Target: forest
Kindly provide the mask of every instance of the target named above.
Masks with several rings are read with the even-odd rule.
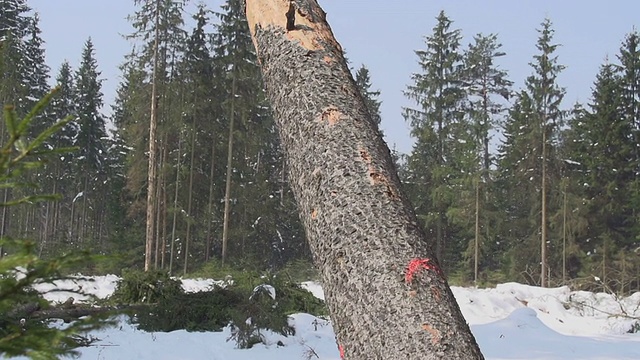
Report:
[[[219,10],[200,5],[192,20],[186,17],[186,0],[134,1],[138,9],[128,17],[135,32],[125,35],[133,46],[121,64],[121,79],[114,104],[104,104],[98,58],[91,39],[86,39],[77,70],[65,62],[58,70],[48,67],[37,15],[25,0],[1,0],[0,5],[0,104],[13,104],[21,117],[55,85],[60,90],[31,131],[35,135],[70,114],[75,119],[49,140],[48,148],[77,146],[78,151],[48,159],[46,166],[24,175],[21,181],[32,186],[1,188],[4,204],[36,189],[61,195],[58,201],[0,209],[0,237],[33,238],[39,257],[52,258],[83,248],[109,257],[82,273],[119,273],[124,269],[161,269],[175,275],[201,274],[221,264],[252,270],[311,269],[312,259],[285,171],[286,165],[241,1],[229,0]],[[486,286],[509,281],[542,286],[569,285],[577,289],[614,291],[621,294],[640,290],[640,38],[635,30],[620,40],[619,53],[603,64],[593,82],[590,102],[563,107],[564,88],[556,80],[565,67],[557,56],[552,19],[541,19],[531,69],[522,89],[515,89],[507,71],[496,64],[506,55],[496,34],[478,34],[470,44],[462,44],[463,33],[443,11],[431,32],[424,35],[423,47],[405,55],[419,63],[420,71],[407,80],[405,95],[414,105],[401,110],[415,142],[410,154],[392,152],[401,182],[451,284]],[[380,124],[381,93],[365,64],[352,68],[353,76],[373,120]],[[0,138],[6,139],[7,130],[2,123]],[[0,255],[13,251],[3,247]],[[104,115],[107,106],[113,115]]]

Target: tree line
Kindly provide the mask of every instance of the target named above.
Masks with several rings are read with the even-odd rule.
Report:
[[[214,261],[261,268],[281,267],[293,260],[308,260],[310,255],[286,174],[285,163],[240,0],[229,0],[217,11],[200,4],[192,18],[186,18],[187,0],[135,0],[136,10],[129,18],[134,31],[127,36],[132,46],[121,67],[121,79],[109,118],[104,113],[98,57],[90,38],[86,41],[78,70],[64,62],[52,82],[37,17],[24,0],[2,0],[0,4],[0,102],[13,103],[22,114],[55,83],[62,89],[49,108],[39,117],[42,128],[71,113],[76,118],[51,140],[50,147],[77,146],[79,150],[50,162],[27,179],[33,185],[62,196],[60,201],[23,210],[1,209],[1,235],[36,238],[42,256],[51,256],[81,247],[106,254],[117,254],[110,270],[147,265],[181,275]],[[442,11],[431,34],[426,35],[424,48],[414,51],[421,69],[409,79],[405,95],[416,104],[401,110],[416,142],[410,154],[395,154],[400,178],[449,278],[461,282],[489,283],[515,281],[547,286],[572,283],[589,286],[596,275],[600,286],[623,292],[639,288],[640,261],[637,256],[640,157],[639,134],[640,63],[637,32],[626,35],[614,60],[603,64],[594,82],[590,103],[566,108],[562,102],[565,91],[556,78],[564,68],[555,53],[554,30],[550,19],[542,21],[529,76],[523,89],[514,89],[507,71],[497,65],[505,55],[496,34],[477,34],[465,48],[461,29],[454,28],[452,20]],[[373,89],[370,71],[363,65],[352,72],[374,121],[380,123],[380,92]],[[22,195],[26,189],[1,190],[5,201]],[[153,135],[148,129],[155,122]]]
[[[539,25],[535,54],[530,63],[531,75],[526,78],[522,89],[514,89],[507,72],[497,64],[505,54],[495,34],[477,34],[468,46],[462,46],[462,33],[442,11],[431,34],[425,37],[425,49],[416,51],[420,67],[405,93],[416,105],[402,110],[417,143],[399,166],[404,185],[426,230],[432,235],[437,253],[448,273],[462,281],[489,282],[516,281],[545,286],[566,284],[624,292],[639,289],[640,263],[638,255],[638,188],[640,157],[638,103],[640,74],[637,31],[627,34],[614,61],[604,63],[596,77],[589,103],[566,108],[563,103],[565,89],[557,80],[564,67],[556,53],[552,20],[546,19]]]

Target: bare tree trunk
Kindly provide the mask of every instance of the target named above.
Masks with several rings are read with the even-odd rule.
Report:
[[[562,275],[563,285],[566,284],[566,258],[567,254],[566,250],[567,234],[567,212],[568,208],[567,203],[567,195],[568,187],[566,181],[564,182],[563,203],[563,239],[562,262]]]
[[[547,248],[546,244],[547,238],[546,199],[547,195],[546,178],[546,127],[543,123],[542,129],[543,133],[542,140],[543,138],[542,147],[542,173],[541,180],[542,184],[541,189],[541,287],[548,287],[547,268],[547,256],[546,252]]]
[[[215,172],[215,149],[216,145],[215,141],[212,141],[211,148],[210,176],[209,179],[209,195],[207,211],[207,233],[205,255],[205,262],[209,260],[210,256],[210,249],[212,244],[213,234],[213,212],[214,190],[214,182],[213,180]]]
[[[162,201],[163,205],[162,218],[161,248],[160,256],[161,258],[160,268],[165,269],[166,247],[167,218],[167,180],[165,179],[165,175],[163,175],[162,188]],[[164,163],[168,163],[168,151],[169,147],[168,142],[165,137],[165,145],[163,153]]]
[[[2,206],[1,222],[0,227],[0,238],[4,238],[6,235],[8,219],[8,207],[6,206]],[[8,202],[9,194],[9,189],[5,187],[3,194],[3,204],[6,204]],[[1,244],[0,247],[0,259],[5,256],[4,255],[4,248]]]
[[[159,254],[160,248],[160,242],[162,229],[161,228],[162,224],[161,220],[163,209],[163,203],[161,200],[162,189],[164,185],[164,173],[162,170],[164,166],[164,162],[165,160],[164,155],[165,153],[164,148],[166,148],[166,142],[163,141],[160,145],[160,150],[162,154],[159,161],[158,168],[160,169],[160,173],[158,177],[156,189],[156,207],[155,214],[156,218],[155,223],[156,227],[155,231],[154,252],[154,269],[158,269],[160,264],[159,265],[160,258]]]
[[[178,206],[179,184],[180,175],[181,155],[182,136],[180,131],[178,137],[178,149],[177,156],[176,173],[174,199],[173,209],[172,228],[171,236],[170,240],[171,242],[170,246],[169,273],[172,274],[174,255],[175,243],[176,239],[175,237],[177,220]]]
[[[480,231],[480,215],[479,217],[480,209],[480,180],[476,178],[475,210],[475,226],[474,257],[474,283],[476,286],[478,281],[479,257],[479,253]]]
[[[228,146],[227,168],[226,177],[224,207],[223,229],[222,240],[222,248],[221,261],[224,266],[227,254],[230,209],[231,183],[231,178],[233,154],[233,133],[234,129],[235,107],[236,78],[235,73],[235,65],[233,71],[231,102]]]
[[[160,1],[156,0],[155,31],[152,78],[151,105],[150,116],[149,139],[148,181],[146,215],[146,231],[145,254],[145,263],[144,267],[145,271],[149,271],[152,263],[152,257],[153,245],[156,239],[154,238],[155,230],[155,217],[154,211],[156,208],[156,199],[155,195],[156,187],[156,155],[157,149],[156,138],[157,116],[157,85],[159,34]]]
[[[192,131],[192,141],[190,162],[189,177],[189,185],[187,205],[187,225],[185,239],[184,265],[183,274],[186,275],[188,270],[189,249],[190,243],[190,236],[191,224],[193,220],[192,214],[193,182],[195,151],[196,144],[197,132],[195,124],[194,123]]]
[[[268,96],[271,102],[289,168],[289,176],[315,262],[321,274],[326,297],[337,339],[345,359],[484,359],[440,269],[433,250],[401,188],[391,155],[368,111],[346,64],[340,47],[326,22],[325,14],[315,0],[246,0],[246,13],[261,67]]]

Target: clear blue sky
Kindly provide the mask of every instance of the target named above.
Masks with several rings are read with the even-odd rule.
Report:
[[[403,152],[410,152],[412,144],[408,127],[401,115],[401,107],[413,105],[404,98],[402,92],[410,82],[410,76],[419,70],[414,50],[424,48],[424,36],[431,34],[437,14],[443,9],[454,22],[452,27],[462,29],[464,48],[476,33],[496,33],[507,55],[501,59],[501,67],[508,70],[517,90],[531,71],[528,64],[536,52],[537,29],[546,16],[554,22],[555,42],[563,45],[558,49],[559,62],[567,67],[559,79],[559,84],[568,90],[563,107],[570,108],[576,101],[588,103],[592,84],[599,67],[607,56],[614,61],[624,36],[640,24],[640,0],[614,0],[605,2],[597,0],[391,0],[319,0],[337,39],[347,51],[353,66],[357,67],[363,62],[370,70],[374,89],[381,90],[383,129],[388,143]],[[46,42],[47,58],[54,77],[63,59],[67,59],[74,67],[78,63],[83,45],[88,37],[92,37],[104,83],[103,90],[107,105],[113,99],[119,78],[118,66],[131,46],[121,35],[130,33],[132,29],[125,18],[134,11],[133,2],[129,0],[28,0],[28,4],[40,13],[43,37]],[[218,10],[222,0],[210,0],[205,2],[210,8]]]

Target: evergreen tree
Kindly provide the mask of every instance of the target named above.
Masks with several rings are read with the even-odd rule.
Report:
[[[179,136],[170,136],[179,132],[183,110],[179,92],[180,86],[174,87],[169,85],[174,81],[178,82],[176,66],[184,50],[185,32],[182,28],[183,22],[182,13],[187,1],[171,0],[135,0],[134,4],[139,7],[129,19],[136,31],[127,37],[142,44],[129,60],[146,74],[145,80],[147,97],[147,106],[140,105],[136,114],[147,114],[146,118],[141,116],[136,116],[136,121],[130,127],[138,127],[138,131],[131,131],[138,136],[131,138],[131,145],[142,150],[133,154],[136,158],[129,162],[127,182],[127,187],[135,189],[135,198],[131,208],[138,216],[147,215],[144,223],[146,228],[144,265],[147,270],[158,264],[158,256],[153,255],[159,252],[160,237],[165,233],[159,218],[166,218],[166,204],[159,200],[165,198],[160,194],[167,191],[164,182],[167,162],[162,163],[162,155],[174,149],[176,144],[167,142],[171,140],[180,141]],[[143,213],[140,202],[145,204]],[[146,178],[138,174],[147,174]],[[147,190],[140,192],[141,187]]]
[[[74,185],[77,174],[74,166],[76,152],[69,152],[49,160],[44,169],[41,187],[53,193],[61,195],[61,201],[46,203],[43,216],[44,222],[43,227],[40,231],[42,250],[56,252],[65,250],[59,246],[69,232],[71,201],[76,194]],[[56,122],[70,116],[76,116],[76,103],[75,88],[72,69],[66,60],[61,66],[55,80],[57,89],[56,96],[53,97],[46,113],[48,121]],[[68,123],[51,137],[45,144],[48,148],[71,148],[75,142],[78,132],[77,123],[72,121]]]
[[[630,186],[636,179],[636,143],[633,137],[634,117],[628,116],[631,102],[625,78],[626,74],[613,64],[607,63],[602,66],[594,84],[589,111],[584,111],[572,121],[567,141],[573,166],[573,176],[586,206],[582,207],[581,215],[586,219],[588,226],[578,240],[584,253],[589,254],[586,264],[588,274],[598,274],[604,285],[616,289],[620,289],[613,282],[610,275],[614,256],[619,250],[628,251],[631,247],[635,248],[633,197]]]
[[[478,280],[481,253],[494,254],[493,258],[484,257],[483,263],[497,269],[496,258],[497,250],[492,245],[497,243],[490,240],[490,214],[496,215],[495,209],[490,209],[490,188],[492,187],[491,168],[494,164],[490,148],[490,139],[496,129],[499,119],[505,110],[504,101],[509,99],[512,82],[507,79],[507,72],[499,68],[495,61],[506,54],[501,51],[501,45],[497,41],[497,36],[493,34],[486,36],[479,34],[474,37],[474,43],[470,44],[464,56],[465,83],[469,99],[469,114],[472,125],[471,135],[476,155],[476,163],[469,174],[475,188],[475,219],[474,240],[470,245],[467,257],[474,261],[474,281]]]
[[[630,194],[631,210],[635,215],[634,219],[628,218],[629,226],[634,227],[634,234],[640,234],[640,36],[637,31],[633,31],[625,37],[618,56],[619,64],[616,69],[620,75],[621,91],[621,99],[622,115],[631,126],[630,133],[635,145],[634,153],[631,161],[632,167],[635,167],[635,176],[626,186],[628,194]],[[640,240],[640,235],[635,236],[636,241]]]
[[[422,72],[412,75],[413,84],[408,86],[405,95],[417,104],[418,108],[404,108],[403,115],[410,123],[412,136],[417,139],[407,165],[411,173],[409,182],[413,184],[409,190],[418,214],[425,224],[427,231],[435,238],[437,256],[445,268],[449,266],[444,257],[447,250],[449,254],[460,254],[459,244],[454,244],[454,230],[446,213],[453,197],[451,184],[454,180],[451,175],[455,173],[456,166],[453,154],[460,143],[456,137],[466,132],[463,123],[462,101],[465,95],[462,85],[462,77],[461,66],[462,56],[459,50],[461,35],[460,29],[450,29],[452,21],[442,11],[437,18],[437,22],[432,35],[425,38],[426,49],[416,51]]]
[[[206,252],[210,247],[209,241],[203,244],[193,244],[194,233],[198,231],[204,232],[203,226],[197,226],[212,221],[204,214],[204,209],[207,202],[202,201],[213,195],[206,196],[196,196],[200,194],[205,194],[209,187],[198,187],[198,185],[207,185],[204,181],[195,182],[196,175],[199,179],[198,169],[203,169],[214,163],[214,158],[207,162],[206,155],[212,154],[215,158],[215,148],[209,152],[202,149],[210,150],[205,145],[217,146],[217,137],[210,136],[217,130],[215,126],[209,125],[215,123],[210,99],[214,98],[214,94],[212,61],[208,46],[207,36],[205,29],[209,21],[206,8],[200,5],[194,17],[197,25],[187,40],[184,58],[181,65],[183,73],[180,77],[183,83],[187,107],[184,113],[185,123],[185,129],[187,133],[186,152],[189,156],[189,161],[187,165],[188,175],[185,188],[186,194],[184,201],[186,214],[185,245],[184,251],[185,253],[183,271],[185,275],[189,268],[189,261],[194,245],[199,247],[201,253]],[[197,237],[210,239],[212,234],[208,233]],[[208,179],[213,183],[215,179]],[[202,137],[206,135],[207,141]],[[208,199],[210,205],[212,199]]]
[[[79,155],[81,169],[86,172],[95,173],[103,169],[104,159],[106,154],[103,141],[106,137],[105,123],[105,119],[100,111],[103,105],[103,95],[101,91],[102,81],[95,56],[95,50],[90,37],[85,43],[82,54],[81,62],[75,76],[76,84],[77,114],[78,132],[75,145],[79,146]]]
[[[44,42],[40,36],[41,32],[39,28],[39,15],[36,13],[27,23],[27,32],[24,47],[24,63],[26,88],[27,98],[26,106],[30,108],[49,91],[48,81],[50,68],[46,64]],[[48,125],[53,123],[53,119],[46,120],[47,115],[46,112],[40,116],[45,124],[38,124],[37,128],[31,130],[37,134]]]
[[[355,81],[358,88],[362,96],[366,106],[370,113],[372,118],[377,125],[380,126],[382,118],[381,117],[380,108],[381,102],[377,99],[380,95],[380,91],[372,91],[371,88],[372,86],[368,68],[363,64],[362,64],[360,68],[356,71],[355,76]]]
[[[518,230],[518,237],[503,235],[516,241],[511,245],[513,271],[517,273],[525,272],[531,274],[532,268],[528,267],[529,262],[518,259],[524,252],[525,247],[532,253],[536,238],[540,248],[540,286],[548,286],[547,244],[549,240],[548,230],[548,214],[555,212],[559,205],[560,196],[550,198],[550,194],[559,194],[560,163],[557,158],[558,131],[563,117],[563,112],[560,107],[565,91],[556,84],[557,76],[565,67],[557,63],[557,56],[553,54],[559,45],[552,43],[554,31],[550,20],[546,19],[542,22],[536,47],[539,52],[531,64],[534,73],[525,80],[525,89],[519,95],[507,121],[505,132],[505,142],[501,148],[500,170],[504,187],[510,188],[511,196],[504,205],[513,210],[514,216],[521,219],[524,227]],[[537,282],[532,275],[527,281]],[[529,194],[536,194],[534,198],[530,198]],[[530,225],[525,219],[531,219]]]
[[[90,37],[84,44],[81,62],[75,76],[76,104],[77,108],[76,119],[78,130],[74,145],[79,147],[76,160],[77,171],[79,175],[76,179],[77,195],[73,198],[81,204],[74,203],[75,217],[72,216],[72,222],[76,222],[75,231],[72,232],[71,241],[85,242],[94,239],[101,245],[104,236],[99,225],[103,222],[104,211],[102,198],[108,195],[101,192],[105,190],[101,185],[105,179],[106,143],[105,117],[100,113],[103,105],[100,74],[95,56],[95,50]]]
[[[26,69],[25,52],[25,40],[29,23],[29,18],[28,13],[31,9],[27,5],[25,0],[6,0],[0,2],[0,103],[8,104],[9,103],[14,104],[19,114],[24,114],[28,108],[24,100],[28,96],[26,84],[26,75],[30,69]],[[0,128],[4,131],[4,124],[0,124]]]

